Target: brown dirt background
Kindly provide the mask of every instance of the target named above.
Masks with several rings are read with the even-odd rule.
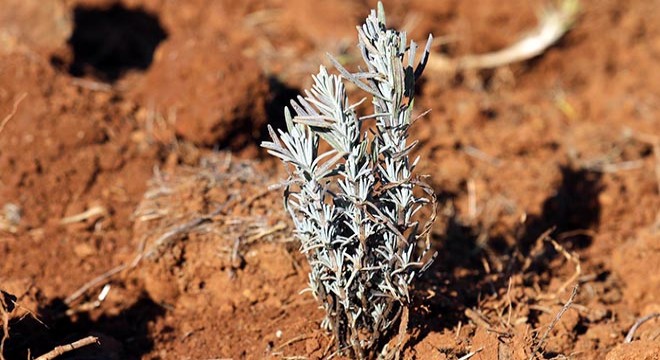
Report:
[[[4,356],[21,360],[89,335],[100,336],[101,344],[73,352],[61,359],[193,359],[326,358],[330,337],[317,329],[322,316],[309,294],[298,295],[306,283],[306,266],[292,239],[291,225],[281,206],[280,190],[268,188],[284,179],[285,171],[257,147],[267,123],[282,124],[282,106],[306,86],[327,52],[337,55],[350,66],[356,64],[354,28],[374,4],[370,1],[263,1],[71,0],[50,2],[6,0],[0,17],[0,120],[26,94],[0,137],[0,288],[16,296],[21,307],[13,315]],[[433,111],[414,125],[413,137],[420,139],[421,173],[429,174],[442,208],[433,233],[438,258],[415,289],[415,301],[404,359],[455,359],[477,350],[472,359],[528,359],[540,336],[569,297],[574,283],[581,284],[574,303],[543,342],[539,358],[606,359],[660,359],[660,320],[642,324],[631,344],[622,341],[637,317],[660,311],[660,191],[657,156],[647,138],[660,135],[660,30],[658,1],[584,1],[582,14],[572,31],[540,57],[502,69],[454,74],[425,73],[416,109]],[[384,1],[391,25],[408,29],[410,37],[423,42],[427,34],[454,36],[435,49],[451,56],[495,50],[510,43],[534,25],[538,1]],[[141,261],[67,303],[66,298],[91,279],[119,265],[130,263],[141,253]],[[107,297],[96,307],[93,303],[105,283],[111,286]],[[547,229],[565,252],[539,238]],[[166,234],[192,222],[196,225],[173,237]],[[19,315],[29,309],[44,323]],[[582,270],[576,275],[574,259],[578,257]],[[83,219],[70,218],[92,209]]]

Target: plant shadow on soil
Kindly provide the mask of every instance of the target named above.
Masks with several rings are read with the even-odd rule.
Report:
[[[301,91],[296,88],[288,86],[275,76],[267,76],[269,94],[265,104],[265,111],[267,120],[265,124],[258,129],[256,136],[246,134],[253,134],[253,122],[249,119],[238,119],[235,121],[238,125],[236,126],[224,136],[227,140],[216,143],[213,147],[217,150],[226,149],[236,152],[256,147],[257,152],[254,156],[261,160],[272,158],[260,145],[263,141],[272,141],[268,129],[270,125],[277,133],[277,129],[286,130],[286,126],[284,114],[284,107],[289,106],[291,101],[301,95]]]
[[[260,130],[259,144],[263,141],[268,141],[272,140],[268,131],[268,126],[271,126],[275,131],[279,130],[286,130],[286,125],[284,113],[285,106],[290,108],[290,103],[295,99],[302,94],[301,90],[287,85],[275,76],[269,76],[268,79],[270,96],[266,104],[266,113],[268,120],[267,124]]]
[[[73,58],[68,65],[68,72],[72,75],[77,77],[89,75],[111,83],[119,79],[126,71],[135,70],[145,70],[151,65],[154,53],[158,45],[167,38],[167,34],[157,17],[141,9],[129,9],[119,4],[115,4],[110,7],[102,8],[79,6],[74,9],[73,14],[74,28],[68,43],[71,49]],[[67,61],[55,56],[50,60],[55,66],[67,68]]]
[[[65,359],[112,360],[139,359],[153,349],[153,341],[150,336],[149,323],[164,315],[165,310],[144,293],[136,302],[116,315],[102,315],[93,321],[86,312],[75,315],[75,320],[65,314],[67,307],[61,299],[56,299],[36,312],[41,322],[30,316],[10,321],[11,335],[5,345],[7,359],[26,359],[30,353],[33,358],[51,350],[56,346],[67,344],[91,335],[99,337],[99,345],[89,345],[58,358]]]
[[[545,241],[543,251],[533,255],[532,250],[544,232],[553,229],[549,236],[556,238],[561,234],[575,231],[576,235],[560,241],[561,245],[571,250],[587,248],[592,242],[588,233],[580,230],[598,228],[601,210],[597,195],[602,191],[601,174],[568,166],[561,166],[562,179],[555,192],[544,201],[541,214],[529,216],[521,228],[511,230],[518,242],[510,245],[503,237],[490,237],[485,245],[479,245],[479,229],[465,225],[455,216],[449,217],[446,232],[433,240],[439,255],[423,276],[416,290],[418,304],[413,306],[409,327],[416,330],[406,347],[412,348],[430,333],[453,329],[461,322],[465,324],[469,321],[465,314],[465,310],[477,307],[485,295],[497,295],[506,290],[510,276],[522,272],[522,259],[530,257],[532,261],[527,271],[538,275],[551,271],[550,262],[560,254]],[[484,262],[494,260],[502,264],[502,272],[488,274],[484,268]],[[441,193],[437,196],[441,206],[457,197],[455,193]]]

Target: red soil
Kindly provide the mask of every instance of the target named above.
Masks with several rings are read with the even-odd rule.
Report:
[[[70,354],[71,359],[164,359],[325,357],[333,352],[329,336],[318,329],[322,314],[308,293],[298,294],[306,285],[306,265],[292,239],[291,224],[282,207],[280,189],[268,190],[286,176],[282,168],[257,146],[265,134],[265,123],[282,124],[282,106],[308,83],[327,52],[341,55],[350,66],[356,63],[354,27],[368,12],[370,3],[336,0],[310,5],[311,1],[201,1],[127,0],[111,11],[112,0],[61,1],[45,11],[40,1],[9,0],[0,17],[0,121],[27,94],[0,135],[0,289],[17,296],[22,307],[13,312],[4,356],[21,360],[89,335],[100,336],[101,343]],[[404,359],[455,359],[477,350],[472,359],[528,359],[541,337],[569,297],[576,281],[580,286],[573,306],[561,317],[539,349],[538,358],[612,359],[659,359],[660,319],[641,324],[632,343],[623,344],[625,335],[637,318],[660,311],[660,174],[656,174],[660,153],[649,141],[660,135],[660,82],[653,79],[660,65],[660,31],[658,2],[585,1],[581,17],[566,37],[539,58],[498,70],[456,74],[426,73],[416,106],[433,111],[414,125],[413,137],[419,139],[420,173],[428,174],[441,202],[433,240],[439,255],[416,290]],[[404,1],[384,1],[392,26],[406,25],[412,38],[424,41],[426,34],[457,36],[437,49],[450,56],[491,51],[507,45],[535,24],[534,9],[527,1]],[[121,264],[130,264],[145,251],[152,253],[69,303],[64,300],[89,280]],[[98,307],[89,308],[107,282],[112,287]],[[43,322],[17,317],[28,308]],[[540,237],[549,228],[559,247]],[[83,52],[101,42],[90,55]]]

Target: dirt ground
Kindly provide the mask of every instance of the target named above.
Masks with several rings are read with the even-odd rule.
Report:
[[[284,105],[310,83],[310,74],[327,61],[325,53],[336,54],[348,67],[357,65],[355,27],[368,13],[373,1],[249,0],[245,1],[93,0],[33,1],[5,0],[0,18],[0,120],[13,113],[0,135],[0,288],[9,326],[4,348],[5,359],[26,359],[93,334],[101,342],[64,355],[60,359],[315,359],[335,356],[330,337],[318,328],[323,315],[305,288],[307,267],[292,236],[292,225],[282,207],[280,183],[287,173],[259,147],[267,123],[282,126]],[[425,72],[415,111],[433,110],[415,124],[412,137],[419,139],[420,173],[427,174],[441,202],[432,238],[438,257],[416,287],[404,359],[483,359],[660,359],[660,320],[656,318],[641,324],[628,344],[623,339],[638,318],[660,312],[660,85],[660,42],[659,1],[583,1],[581,15],[570,32],[540,57],[498,69],[455,73]],[[429,32],[439,38],[433,50],[450,57],[496,50],[513,42],[534,26],[541,1],[456,1],[409,0],[384,2],[391,25],[407,29],[411,38],[423,42]]]

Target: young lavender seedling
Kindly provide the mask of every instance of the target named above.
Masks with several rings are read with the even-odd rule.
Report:
[[[388,351],[384,340],[399,319],[400,334],[405,333],[410,302],[409,285],[428,263],[429,231],[435,216],[435,192],[412,173],[419,159],[411,160],[409,154],[417,142],[408,143],[409,129],[414,121],[412,114],[415,85],[427,62],[432,39],[430,35],[419,64],[414,68],[416,43],[407,43],[405,33],[386,28],[384,12],[380,3],[377,12],[373,10],[358,31],[359,46],[367,69],[352,74],[331,57],[332,62],[342,76],[332,75],[322,66],[313,79],[313,87],[291,103],[295,116],[285,107],[286,131],[269,129],[272,140],[261,145],[285,163],[290,173],[284,194],[285,207],[293,219],[295,234],[310,264],[309,289],[327,313],[321,327],[332,331],[339,351],[360,359],[396,353],[401,345],[401,341]],[[356,109],[362,102],[350,103],[343,80],[349,81],[372,97],[373,114],[358,117]],[[432,211],[422,226],[419,220],[421,208],[430,204]],[[324,152],[318,148],[321,140],[329,144],[329,150]],[[372,119],[376,124],[368,129],[364,123]]]

